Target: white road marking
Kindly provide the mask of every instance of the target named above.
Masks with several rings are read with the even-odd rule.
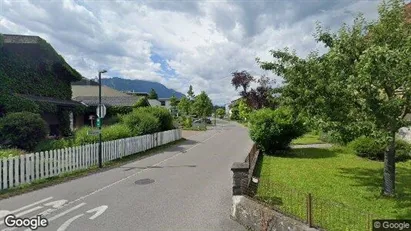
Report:
[[[48,220],[49,224],[52,221],[57,219],[71,212],[72,211],[73,211],[85,205],[87,203],[80,203],[82,204],[78,204],[78,205],[71,208],[65,211],[50,218]],[[31,231],[31,229],[29,228],[27,229],[23,230],[25,231]]]
[[[39,201],[33,203],[20,208],[13,211],[1,210],[0,211],[0,218],[2,218],[9,214],[14,214],[21,211],[36,205],[52,199],[54,197],[50,197],[43,199]]]
[[[85,214],[80,214],[78,215],[73,217],[69,219],[60,226],[57,230],[58,231],[65,231],[72,222],[77,219],[84,215]]]
[[[64,200],[59,200],[51,202],[44,204],[46,206],[51,206],[55,209],[48,209],[38,214],[44,216],[51,213],[52,212],[61,207],[63,207],[64,204],[68,202],[68,200],[66,200],[62,199]]]
[[[36,206],[38,207],[35,207],[31,209],[21,212],[22,213],[15,214],[16,217],[20,217],[24,215],[40,209],[44,207],[41,206]],[[1,222],[0,220],[0,225],[4,224],[4,220],[2,220]]]
[[[50,222],[59,218],[71,212],[72,211],[73,211],[85,205],[87,203],[80,203],[82,204],[78,204],[78,205],[67,210],[59,214],[54,216],[47,220]]]
[[[105,211],[108,207],[107,205],[103,205],[98,207],[87,211],[87,213],[91,213],[96,212],[93,216],[88,219],[92,220],[96,218],[101,215],[101,214],[105,212]]]

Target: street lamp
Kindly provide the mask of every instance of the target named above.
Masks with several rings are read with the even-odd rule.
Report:
[[[105,70],[101,70],[98,72],[99,84],[99,112],[98,121],[99,137],[99,141],[98,156],[98,160],[99,168],[102,168],[102,142],[101,125],[102,105],[101,100],[101,74],[108,72]]]

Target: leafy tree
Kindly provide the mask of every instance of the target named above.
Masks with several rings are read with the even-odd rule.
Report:
[[[177,97],[176,98],[174,94],[170,99],[170,104],[171,108],[170,109],[173,115],[176,115],[177,113],[178,100]]]
[[[180,113],[181,113],[186,116],[190,114],[190,102],[188,98],[186,97],[182,97],[180,100],[180,101],[177,106]]]
[[[321,127],[330,130],[339,130],[344,137],[346,142],[362,135],[378,137],[389,144],[384,156],[384,167],[383,194],[392,196],[395,192],[395,135],[398,129],[408,124],[404,116],[410,112],[411,82],[409,71],[411,67],[411,58],[408,54],[411,47],[411,25],[405,22],[406,14],[403,1],[397,0],[390,0],[381,4],[379,8],[379,20],[368,24],[360,15],[356,18],[352,27],[344,25],[336,34],[325,31],[318,27],[316,40],[325,44],[329,51],[321,56],[313,51],[305,60],[286,50],[271,51],[275,62],[260,62],[262,69],[271,70],[285,79],[285,86],[282,93],[287,103],[297,108],[303,113],[318,120]]]
[[[240,94],[244,97],[246,96],[251,83],[255,81],[254,77],[246,71],[244,70],[240,72],[237,71],[232,73],[233,78],[232,78],[231,82],[237,91],[239,89],[237,88],[242,88],[242,90]]]
[[[239,115],[240,119],[246,121],[248,119],[249,115],[252,111],[252,110],[247,104],[245,100],[240,100],[239,105],[238,103],[238,107]]]
[[[142,97],[132,106],[135,108],[142,107],[146,107],[150,106],[148,103],[147,98],[143,97]]]
[[[194,101],[195,97],[195,96],[192,85],[191,86],[190,84],[189,89],[187,93],[187,97],[190,101]]]
[[[225,114],[225,110],[221,108],[218,108],[216,111],[216,115],[220,118],[224,118]]]
[[[240,72],[236,72],[232,73],[233,77],[231,82],[235,89],[242,88],[240,95],[245,99],[247,104],[254,109],[260,109],[266,107],[274,108],[277,106],[277,102],[274,99],[273,95],[275,92],[272,86],[269,77],[263,76],[257,80],[246,71],[244,70]],[[249,87],[252,82],[257,82],[258,86],[254,89]]]
[[[174,94],[170,99],[170,106],[173,107],[177,107],[178,103],[178,101],[177,96],[176,98]]]
[[[197,97],[196,95],[194,102],[192,106],[192,110],[196,112],[196,114],[203,118],[204,118],[211,115],[212,113],[213,105],[211,100],[208,96],[203,90]]]
[[[158,96],[155,90],[152,88],[150,92],[149,91],[148,99],[158,99]]]

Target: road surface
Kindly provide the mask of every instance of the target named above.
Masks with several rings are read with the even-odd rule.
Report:
[[[32,217],[42,213],[49,220],[48,227],[37,230],[85,230],[89,231],[96,230],[200,230],[245,230],[242,226],[229,218],[231,202],[231,195],[232,175],[230,168],[233,162],[244,160],[252,144],[244,127],[227,122],[213,129],[191,136],[187,140],[160,153],[110,170],[0,201],[0,230],[6,229],[4,222],[4,216],[10,212],[19,217]],[[16,228],[10,230],[31,230],[23,228]]]

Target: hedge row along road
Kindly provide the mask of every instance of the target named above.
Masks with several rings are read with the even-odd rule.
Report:
[[[8,230],[4,223],[4,217],[9,213],[22,217],[34,217],[41,213],[50,221],[48,227],[37,230],[188,230],[246,230],[229,218],[231,203],[232,181],[230,169],[233,162],[243,161],[253,143],[248,136],[248,132],[244,127],[230,123],[221,121],[218,126],[190,137],[185,141],[149,157],[106,171],[0,201],[0,230]],[[11,230],[25,230],[25,227]]]

